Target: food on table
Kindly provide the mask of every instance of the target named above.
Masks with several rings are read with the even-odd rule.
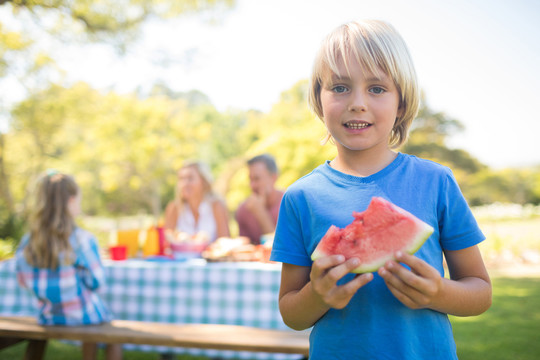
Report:
[[[170,247],[173,252],[186,252],[201,253],[208,245],[210,241],[208,234],[204,232],[199,232],[193,235],[183,232],[176,231],[169,237]]]
[[[342,229],[332,225],[317,246],[311,256],[313,260],[333,254],[341,254],[348,258],[356,257],[360,259],[361,264],[351,272],[357,273],[374,272],[387,261],[393,258],[395,253],[399,250],[412,254],[416,252],[433,232],[432,227],[403,209],[380,197],[373,197],[365,212],[353,212],[354,221]]]
[[[202,253],[202,257],[209,261],[268,261],[268,253],[267,246],[263,245],[254,245],[250,243],[249,238],[245,237],[239,237],[235,238],[227,237],[221,237],[209,245]]]

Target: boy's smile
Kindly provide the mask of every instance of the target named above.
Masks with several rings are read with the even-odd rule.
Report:
[[[376,75],[365,70],[355,57],[349,58],[347,68],[343,60],[338,62],[338,74],[330,74],[323,80],[321,90],[321,99],[324,121],[338,148],[338,153],[343,154],[349,151],[375,151],[380,155],[387,152],[389,148],[388,141],[396,119],[400,114],[399,103],[399,93],[393,81],[380,68]]]
[[[354,120],[344,124],[344,126],[350,129],[357,130],[366,128],[371,125],[370,124],[366,122],[358,121],[354,121]]]

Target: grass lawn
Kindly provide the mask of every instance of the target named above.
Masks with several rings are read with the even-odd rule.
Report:
[[[81,360],[82,358],[80,348],[77,346],[63,343],[59,341],[50,341],[47,346],[46,353],[44,359],[47,360]],[[0,351],[0,359],[12,359],[14,360],[23,359],[23,355],[26,347],[26,343],[22,343]],[[160,358],[159,353],[154,353],[131,351],[124,351],[124,360],[159,360]],[[207,357],[184,355],[178,355],[177,360],[209,360],[209,358]],[[99,352],[98,360],[105,360],[104,351]]]
[[[540,278],[493,278],[493,305],[487,312],[477,317],[463,318],[451,317],[460,360],[488,359],[493,360],[527,360],[540,359]]]
[[[480,316],[467,318],[451,317],[460,360],[475,360],[479,359],[502,360],[535,360],[540,359],[540,278],[518,278],[498,277],[493,279],[493,304],[490,310]],[[52,340],[48,347],[45,360],[74,360],[81,359],[79,348]],[[26,345],[21,344],[0,351],[0,359],[21,359]],[[124,360],[159,360],[159,355],[154,353],[132,352],[125,352]],[[184,355],[178,355],[177,360],[207,360],[207,358]],[[101,353],[100,360],[104,358]]]

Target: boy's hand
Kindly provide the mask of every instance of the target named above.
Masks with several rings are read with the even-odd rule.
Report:
[[[313,264],[310,275],[313,292],[328,306],[338,309],[344,308],[349,302],[357,290],[369,282],[373,279],[373,274],[369,273],[356,276],[354,279],[342,285],[337,286],[337,281],[359,265],[359,259],[353,258],[346,261],[342,255],[333,255],[317,259]]]
[[[429,308],[440,293],[443,285],[442,278],[437,270],[424,261],[414,256],[399,251],[396,255],[396,261],[389,261],[382,267],[377,272],[384,280],[389,289],[398,300],[411,309]],[[407,264],[411,270],[407,269],[399,263]]]

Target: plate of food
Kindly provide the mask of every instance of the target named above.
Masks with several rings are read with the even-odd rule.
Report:
[[[250,243],[249,238],[245,237],[237,237],[233,238],[229,237],[221,237],[214,242],[208,245],[202,252],[202,257],[210,262],[239,261],[268,261],[270,248],[267,249],[268,246],[264,245],[255,245]]]

